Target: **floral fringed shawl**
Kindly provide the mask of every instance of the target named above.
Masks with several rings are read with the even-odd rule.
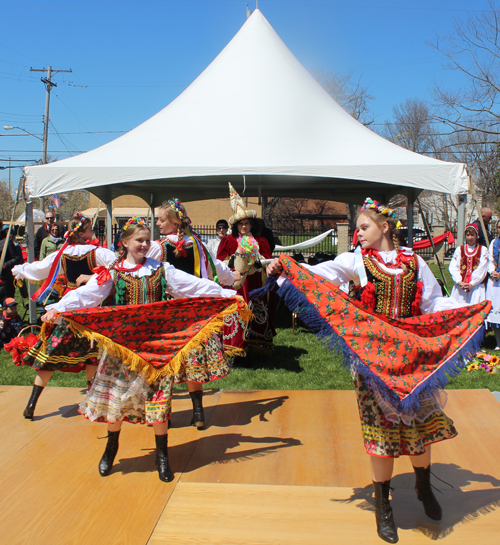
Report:
[[[400,411],[407,412],[419,410],[419,394],[429,394],[447,384],[450,377],[456,376],[479,348],[484,335],[484,320],[491,308],[491,303],[487,301],[471,306],[398,320],[371,313],[359,302],[350,299],[331,283],[307,270],[285,255],[280,255],[280,261],[287,278],[277,292],[292,311],[298,312],[299,318],[332,348],[341,349],[345,365],[364,377],[370,386],[377,386],[384,398]]]
[[[199,297],[157,302],[144,305],[131,305],[91,308],[65,312],[60,315],[70,323],[71,330],[76,334],[97,342],[110,353],[120,358],[131,370],[144,373],[145,377],[149,382],[153,382],[164,376],[177,374],[190,351],[207,341],[212,335],[222,331],[224,324],[224,317],[237,312],[244,322],[248,322],[253,316],[242,298]],[[43,341],[49,334],[48,324],[44,324],[40,336]]]

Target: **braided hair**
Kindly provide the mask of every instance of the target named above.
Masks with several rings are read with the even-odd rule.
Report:
[[[67,236],[70,244],[85,244],[87,241],[83,238],[82,234],[91,224],[91,220],[87,217],[80,213],[76,213],[70,221],[68,225],[68,229]]]
[[[169,221],[178,225],[177,230],[177,235],[179,240],[182,240],[189,225],[189,220],[185,206],[180,203],[178,199],[171,201],[166,201],[160,206],[160,210],[164,211]],[[181,251],[176,248],[173,253],[177,257],[181,257]]]

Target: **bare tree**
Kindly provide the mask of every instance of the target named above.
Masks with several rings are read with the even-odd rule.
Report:
[[[61,207],[56,210],[57,216],[63,221],[69,221],[75,212],[80,212],[88,208],[89,200],[89,192],[84,190],[77,190],[59,195],[61,199],[62,203]]]
[[[392,142],[397,144],[406,149],[422,154],[429,154],[433,156],[437,153],[441,145],[439,137],[433,125],[433,116],[428,103],[422,100],[415,98],[409,98],[402,104],[393,108],[393,122],[386,122],[383,136]]]
[[[367,88],[363,87],[360,81],[354,81],[351,73],[345,75],[341,75],[334,72],[326,72],[321,69],[315,69],[310,72],[330,96],[354,118],[367,126],[373,123],[373,117],[370,111],[369,106],[370,101],[374,100],[373,96],[369,94]]]
[[[346,211],[343,209],[339,211],[338,205],[331,201],[317,199],[295,198],[275,198],[267,205],[265,219],[267,224],[272,228],[277,228],[288,230],[303,231],[307,229],[317,229],[321,230],[331,228],[335,221],[334,216],[345,215]]]
[[[335,214],[335,207],[331,201],[299,198],[273,198],[267,205],[264,219],[269,226],[278,226],[293,229],[299,229],[312,228],[323,229],[331,227],[332,220],[326,218]],[[367,126],[373,123],[373,117],[369,109],[369,102],[375,98],[367,92],[367,88],[362,86],[360,81],[354,81],[352,74],[342,75],[332,72],[326,72],[321,69],[315,69],[311,73],[329,95],[355,119]],[[348,218],[351,224],[354,224],[356,209],[354,205],[348,205]],[[319,217],[322,215],[326,216],[324,220]]]
[[[457,143],[444,136],[439,135],[434,123],[434,116],[430,105],[423,100],[412,98],[393,108],[393,122],[386,122],[383,136],[402,147],[421,154],[428,155],[438,159],[463,162],[464,158],[458,158],[452,155],[451,151]],[[444,225],[447,230],[451,230],[455,227],[457,216],[457,207],[454,198],[448,195],[429,191],[423,191],[419,199],[424,213],[430,225]],[[406,217],[406,210],[407,200],[405,196],[400,195],[393,198],[390,205],[393,208],[400,208],[397,213],[400,219]]]
[[[11,219],[12,210],[14,205],[14,200],[9,190],[9,184],[7,180],[0,180],[0,219],[6,221]]]
[[[479,131],[483,135],[500,135],[500,112],[499,108],[500,92],[500,11],[492,0],[488,10],[469,16],[466,21],[455,20],[453,33],[443,36],[437,35],[427,43],[433,47],[445,57],[444,65],[447,69],[459,72],[466,76],[467,86],[454,90],[448,90],[436,85],[434,91],[434,97],[442,112],[435,118],[449,128],[450,133]]]

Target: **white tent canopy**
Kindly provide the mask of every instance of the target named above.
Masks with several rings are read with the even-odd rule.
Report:
[[[279,196],[321,198],[347,202],[362,202],[367,195],[385,201],[397,193],[417,194],[425,189],[456,195],[468,191],[468,177],[465,165],[440,161],[405,150],[380,137],[349,116],[321,87],[290,52],[260,11],[256,10],[228,45],[200,76],[173,102],[157,114],[133,130],[111,142],[87,153],[50,164],[25,168],[25,185],[28,195],[36,197],[79,189],[89,190],[107,202],[120,195],[135,194],[156,205],[166,198],[177,197],[184,201],[228,197],[228,180],[241,192],[245,176],[245,196]]]

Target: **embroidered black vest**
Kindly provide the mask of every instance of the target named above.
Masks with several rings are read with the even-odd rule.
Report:
[[[364,264],[367,275],[368,285],[358,291],[355,298],[361,301],[367,303],[367,293],[363,297],[363,292],[368,289],[374,289],[373,311],[391,318],[406,318],[413,315],[412,304],[416,298],[419,266],[417,256],[413,254],[406,265],[407,271],[397,274],[391,274],[382,269],[381,265],[375,260],[367,256],[363,257]],[[374,288],[369,288],[371,284]]]
[[[163,265],[161,265],[150,275],[139,277],[126,272],[117,270],[113,268],[111,270],[113,281],[112,299],[116,305],[144,304],[166,300],[171,297],[166,292],[167,284],[165,280],[165,274]]]
[[[63,273],[66,278],[66,284],[69,289],[77,289],[76,280],[81,275],[91,275],[93,274],[92,270],[97,266],[96,255],[96,251],[95,249],[83,255],[77,256],[71,256],[64,253],[62,254],[61,259]]]
[[[162,253],[160,261],[169,263],[178,269],[189,274],[194,275],[195,266],[193,242],[191,241],[183,243],[182,249],[187,253],[186,257],[181,256],[177,257],[175,254],[176,247],[175,243],[168,239],[168,237],[160,241],[159,241],[162,251]]]

